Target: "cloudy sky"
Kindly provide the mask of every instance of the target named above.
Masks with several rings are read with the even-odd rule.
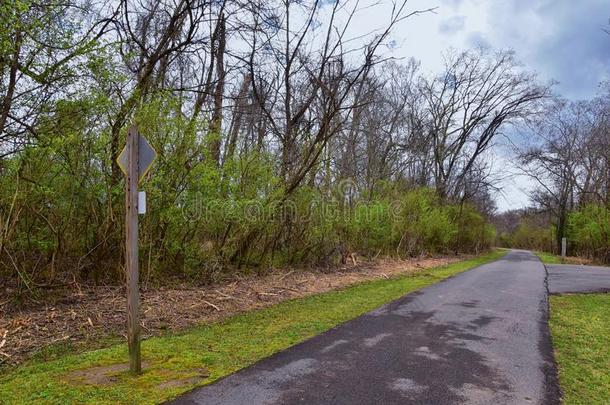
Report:
[[[600,82],[610,80],[610,36],[603,30],[610,28],[610,0],[410,0],[408,7],[412,10],[436,7],[435,12],[417,16],[403,22],[392,34],[397,46],[392,55],[398,57],[413,57],[420,60],[424,71],[439,72],[442,65],[442,52],[452,47],[458,49],[486,46],[494,48],[513,49],[519,58],[529,69],[537,72],[542,81],[557,80],[556,92],[573,100],[594,97]],[[527,179],[518,176],[504,181],[504,195],[497,198],[499,210],[522,207],[528,204],[527,189],[532,186]],[[364,16],[360,16],[357,26],[383,25],[388,18],[389,6],[368,9]],[[504,171],[511,166],[511,156],[507,151],[499,149],[495,153],[496,166]]]
[[[558,80],[557,90],[564,96],[575,99],[592,97],[595,93],[599,82],[610,78],[610,36],[603,30],[610,28],[610,0],[410,0],[411,9],[422,9],[430,7],[437,7],[434,14],[426,14],[407,21],[396,30],[395,36],[401,48],[396,53],[419,58],[425,68],[435,70],[440,67],[442,50],[452,46],[459,49],[481,45],[515,50],[520,60],[530,68],[538,72],[542,78]]]

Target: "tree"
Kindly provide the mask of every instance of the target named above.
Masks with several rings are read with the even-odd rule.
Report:
[[[38,122],[41,116],[52,112],[53,100],[63,95],[68,97],[75,81],[80,82],[79,72],[83,67],[81,57],[98,49],[100,39],[108,32],[111,18],[96,18],[90,7],[81,5],[76,1],[59,2],[51,1],[34,2],[27,0],[17,0],[1,3],[0,8],[0,23],[4,27],[0,32],[0,159],[15,153],[36,142]]]
[[[599,170],[600,156],[593,146],[597,142],[592,139],[596,125],[596,114],[592,104],[588,102],[570,102],[558,99],[547,111],[544,117],[534,126],[539,143],[528,148],[519,155],[524,172],[536,181],[539,186],[532,194],[532,200],[539,206],[552,213],[555,219],[557,250],[561,245],[561,239],[566,236],[568,214],[579,205],[600,197],[599,192],[601,180]]]
[[[517,63],[513,52],[502,51],[492,54],[483,49],[475,51],[451,52],[446,56],[444,73],[430,80],[421,79],[421,91],[425,100],[427,113],[426,132],[432,143],[434,183],[438,193],[443,199],[456,199],[464,192],[467,178],[475,168],[478,160],[493,145],[493,141],[503,128],[527,120],[540,112],[542,103],[549,94],[549,87],[538,85],[534,75],[523,70]]]

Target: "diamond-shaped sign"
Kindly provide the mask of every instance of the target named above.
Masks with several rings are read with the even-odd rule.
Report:
[[[133,131],[138,135],[138,151],[139,155],[138,164],[138,181],[140,182],[148,172],[153,162],[156,158],[157,154],[144,136],[137,133],[135,126],[129,129],[130,132]],[[127,175],[128,159],[128,155],[127,144],[117,158],[117,163],[125,175]]]

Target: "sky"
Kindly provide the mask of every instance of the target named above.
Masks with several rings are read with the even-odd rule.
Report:
[[[600,82],[610,80],[610,36],[603,30],[610,29],[610,0],[410,0],[408,4],[409,10],[435,8],[433,12],[416,16],[402,22],[391,34],[396,46],[391,52],[396,59],[412,57],[420,61],[424,72],[436,73],[442,70],[442,53],[450,48],[463,49],[481,46],[497,49],[511,49],[515,51],[518,59],[530,70],[537,72],[541,82],[556,81],[555,92],[572,100],[586,99],[596,95]],[[534,184],[524,176],[509,176],[502,183],[503,192],[496,199],[499,211],[527,206],[529,202],[527,194]],[[388,19],[390,5],[368,9],[356,22],[356,27],[369,26],[382,26]],[[503,147],[500,139],[500,144],[494,153],[497,170],[517,172],[509,147]]]

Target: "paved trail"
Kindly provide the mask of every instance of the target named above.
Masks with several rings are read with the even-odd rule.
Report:
[[[407,296],[286,350],[211,385],[200,388],[177,399],[176,404],[441,404],[459,403],[480,404],[527,404],[558,403],[558,394],[547,324],[547,298],[545,268],[530,252],[512,251],[502,259],[461,274]]]
[[[575,293],[579,293],[610,292],[610,268],[606,267],[587,266],[577,265],[547,265],[549,292],[552,294]]]

